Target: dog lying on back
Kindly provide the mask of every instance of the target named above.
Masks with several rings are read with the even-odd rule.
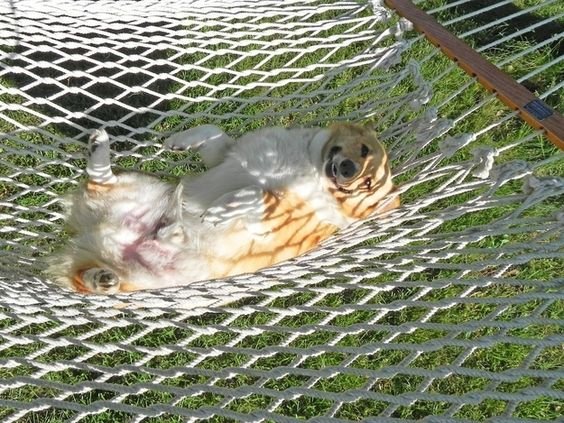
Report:
[[[185,177],[177,184],[168,183],[154,176],[137,172],[112,173],[109,140],[105,131],[95,131],[89,140],[88,179],[84,187],[71,197],[67,221],[73,236],[64,250],[50,259],[47,275],[56,282],[80,292],[111,293],[183,285],[192,282],[252,272],[299,255],[315,247],[323,240],[352,222],[399,206],[399,197],[384,198],[394,189],[386,152],[371,130],[352,124],[336,124],[328,128],[297,129],[267,128],[248,133],[235,141],[215,126],[205,125],[174,135],[164,143],[170,150],[198,150],[208,170],[198,175]]]

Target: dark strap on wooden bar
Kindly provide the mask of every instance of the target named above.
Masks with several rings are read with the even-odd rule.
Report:
[[[413,23],[415,29],[420,32],[432,43],[443,51],[449,58],[457,63],[463,70],[476,79],[484,87],[495,94],[504,103],[513,110],[517,111],[520,117],[535,128],[543,130],[549,140],[558,147],[564,150],[564,117],[556,111],[551,108],[522,85],[488,61],[477,52],[438,23],[434,18],[415,6],[410,0],[384,0],[388,7],[395,10],[399,14]]]

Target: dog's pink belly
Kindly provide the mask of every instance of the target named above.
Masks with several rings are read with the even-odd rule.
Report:
[[[164,272],[169,272],[174,270],[178,254],[177,249],[166,246],[162,243],[153,239],[146,239],[144,240],[139,240],[131,244],[125,246],[123,250],[122,257],[123,261],[127,263],[140,266],[150,273],[157,275]]]

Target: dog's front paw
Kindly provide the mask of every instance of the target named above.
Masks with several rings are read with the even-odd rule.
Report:
[[[175,151],[198,150],[207,142],[215,139],[219,139],[225,136],[224,132],[221,129],[214,125],[202,125],[174,134],[164,141],[165,148]]]
[[[195,150],[199,149],[205,141],[186,136],[186,132],[182,132],[174,134],[172,136],[165,140],[164,145],[165,148],[172,151],[180,151]]]

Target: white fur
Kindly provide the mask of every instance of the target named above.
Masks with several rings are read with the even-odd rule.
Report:
[[[260,217],[262,212],[262,191],[276,192],[284,190],[292,190],[304,198],[309,200],[323,219],[341,228],[351,222],[339,212],[334,198],[328,193],[320,188],[323,184],[321,180],[322,161],[321,152],[330,135],[328,129],[287,129],[279,127],[272,127],[247,133],[234,143],[223,159],[218,165],[207,170],[204,177],[185,178],[183,182],[186,208],[190,213],[202,215],[214,208],[225,210],[220,220],[224,223],[236,217]],[[233,204],[239,195],[242,204]],[[226,209],[233,209],[239,213],[228,213]],[[250,221],[255,225],[261,222]],[[189,135],[193,137],[194,128]],[[181,139],[181,134],[176,136]]]

